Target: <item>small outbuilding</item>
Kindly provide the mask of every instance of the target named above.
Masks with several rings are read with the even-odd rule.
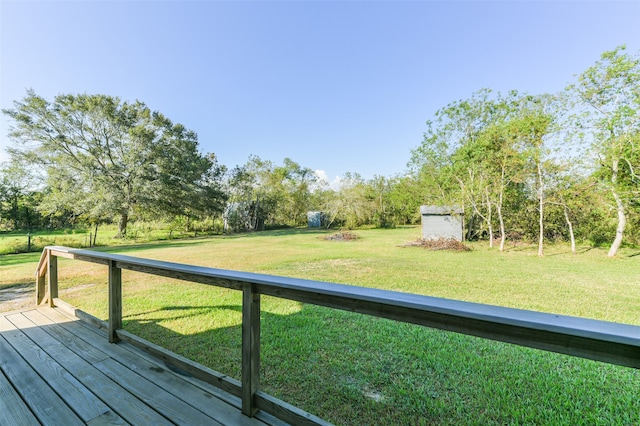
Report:
[[[458,241],[463,241],[463,209],[455,206],[420,206],[422,230],[422,238],[427,240],[442,239],[454,239]]]

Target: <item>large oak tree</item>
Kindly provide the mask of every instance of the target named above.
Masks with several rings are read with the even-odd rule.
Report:
[[[96,222],[111,217],[118,217],[120,236],[125,236],[129,217],[137,208],[164,214],[183,214],[195,208],[203,209],[202,195],[208,197],[204,206],[216,206],[223,193],[212,189],[209,177],[216,174],[211,171],[217,166],[212,156],[199,154],[197,135],[180,124],[175,124],[161,113],[152,111],[142,102],[124,102],[113,96],[82,94],[61,94],[50,102],[30,90],[22,101],[15,101],[13,109],[3,110],[13,121],[9,136],[16,145],[9,152],[16,158],[42,166],[51,189],[45,204],[51,209],[70,208]]]

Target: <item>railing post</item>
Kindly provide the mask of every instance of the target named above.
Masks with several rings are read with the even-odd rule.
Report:
[[[58,278],[57,257],[51,254],[51,250],[48,253],[48,303],[49,307],[54,307],[54,298],[58,298]]]
[[[51,252],[47,249],[45,249],[42,254],[38,267],[36,271],[36,287],[35,302],[37,307],[45,300],[46,292],[46,278],[45,273],[40,273],[44,262],[47,266],[48,270],[49,253]]]
[[[116,262],[113,260],[109,260],[109,310],[108,325],[109,323],[108,337],[110,343],[115,343],[119,340],[115,331],[122,328],[122,278],[121,269],[116,266]]]
[[[242,413],[251,417],[258,411],[255,405],[255,397],[256,393],[259,389],[260,375],[260,293],[256,290],[255,285],[246,282],[243,287],[242,348]]]

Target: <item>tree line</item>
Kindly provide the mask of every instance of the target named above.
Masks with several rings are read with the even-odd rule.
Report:
[[[251,155],[245,164],[229,168],[218,163],[214,153],[201,154],[196,133],[150,109],[142,102],[124,102],[115,96],[61,94],[50,102],[31,91],[11,109],[2,110],[12,120],[10,161],[0,167],[0,229],[29,229],[117,223],[119,236],[125,237],[129,220],[174,220],[188,227],[199,221],[221,224],[230,231],[306,225],[308,211],[322,211],[324,225],[351,228],[367,225],[387,227],[420,222],[419,205],[458,206],[465,210],[465,235],[468,240],[485,240],[503,250],[510,240],[537,241],[539,255],[543,254],[545,240],[569,240],[575,250],[576,240],[610,245],[609,255],[614,257],[623,241],[637,244],[640,217],[638,168],[640,164],[640,55],[628,53],[624,46],[605,53],[561,93],[532,95],[515,91],[503,94],[484,89],[440,109],[428,123],[422,142],[411,153],[405,173],[394,176],[365,179],[356,173],[346,173],[337,189],[332,189],[311,170],[286,157],[281,165]]]

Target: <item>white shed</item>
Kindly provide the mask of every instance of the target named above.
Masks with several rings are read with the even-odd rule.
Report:
[[[459,241],[463,241],[463,209],[453,206],[420,206],[422,230],[422,238],[429,240],[440,239],[454,239]]]

